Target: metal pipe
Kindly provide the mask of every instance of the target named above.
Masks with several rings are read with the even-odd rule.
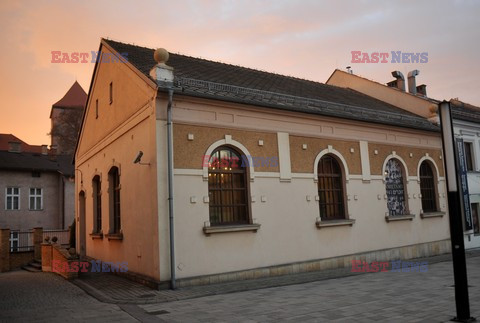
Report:
[[[172,119],[172,112],[173,90],[171,87],[168,91],[167,121],[167,145],[168,165],[167,163],[168,171],[168,193],[169,215],[169,222],[170,244],[170,259],[171,281],[171,288],[172,290],[176,289],[175,266],[175,259],[174,236],[174,221],[173,186],[173,142]]]

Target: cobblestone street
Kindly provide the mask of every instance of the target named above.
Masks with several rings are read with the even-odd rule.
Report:
[[[137,321],[148,322],[160,321],[167,322],[271,322],[275,321],[320,322],[334,321],[345,322],[369,322],[373,321],[392,322],[447,322],[455,313],[452,265],[450,261],[429,264],[427,272],[388,272],[365,274],[292,285],[221,294],[222,284],[215,287],[216,295],[200,297],[202,288],[207,294],[213,290],[211,286],[199,287],[174,291],[157,291],[149,290],[151,294],[165,295],[163,302],[159,297],[157,303],[147,304],[135,304],[134,299],[139,291],[145,293],[144,287],[122,282],[123,278],[117,277],[118,281],[109,283],[118,287],[124,297],[129,292],[133,301],[114,304],[101,302],[86,293],[75,285],[53,274],[18,271],[0,274],[0,322],[58,322],[67,320],[76,322],[80,321],[98,322],[102,321],[133,322]],[[468,265],[470,302],[472,316],[480,317],[480,256],[470,256],[467,260]],[[115,288],[104,283],[101,288],[110,294],[115,293]],[[173,301],[174,295],[189,295],[194,298]],[[232,291],[232,284],[224,292]],[[286,280],[294,277],[282,277]]]
[[[80,322],[107,322],[111,321],[120,322],[130,322],[135,321],[130,315],[123,311],[116,305],[103,303],[88,295],[82,290],[59,276],[52,273],[35,273],[19,270],[0,274],[0,322],[63,322],[67,321]]]

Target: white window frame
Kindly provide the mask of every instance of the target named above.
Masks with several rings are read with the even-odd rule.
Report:
[[[20,194],[20,188],[18,187],[6,187],[5,190],[5,210],[20,210],[21,208],[20,201],[21,203]],[[7,204],[8,197],[12,197],[12,205],[11,203],[12,208],[8,208],[8,202]],[[14,198],[18,198],[18,208],[13,208],[14,206]],[[16,194],[13,192],[14,189],[18,189],[18,194]],[[8,191],[10,188],[12,191],[9,195]]]
[[[41,188],[35,187],[31,187],[29,190],[29,210],[32,211],[39,211],[43,210],[43,189]],[[40,206],[37,205],[37,198],[40,198]],[[34,203],[33,208],[31,202],[32,196],[34,199]],[[40,194],[37,194],[37,190],[40,190]],[[34,190],[34,194],[32,194],[31,190]]]
[[[19,235],[18,231],[11,231],[10,234],[10,252],[14,252],[18,251],[19,245]],[[14,245],[14,241],[15,242],[17,243],[15,247]]]

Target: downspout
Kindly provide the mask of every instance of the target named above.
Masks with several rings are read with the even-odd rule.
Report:
[[[157,63],[150,71],[149,76],[157,82],[157,89],[168,90],[167,120],[167,162],[168,184],[168,196],[169,218],[169,229],[170,257],[171,289],[176,289],[175,260],[175,245],[174,222],[174,204],[173,155],[173,129],[172,118],[173,88],[174,75],[172,67],[165,65],[169,57],[168,51],[162,48],[158,48],[154,53],[154,58]]]
[[[173,179],[173,150],[172,111],[173,93],[173,89],[171,86],[168,90],[167,120],[167,138],[168,172],[168,187],[169,221],[170,243],[170,259],[171,281],[171,290],[176,290],[175,259],[174,218],[174,210]]]

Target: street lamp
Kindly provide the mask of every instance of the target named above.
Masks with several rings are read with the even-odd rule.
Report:
[[[458,190],[459,185],[458,176],[458,155],[456,151],[455,146],[453,127],[449,102],[444,101],[439,104],[439,112],[441,125],[442,139],[448,194],[448,203],[450,227],[451,243],[454,275],[456,311],[457,316],[452,320],[462,322],[471,322],[476,320],[470,316],[467,275],[461,211],[460,194]]]

